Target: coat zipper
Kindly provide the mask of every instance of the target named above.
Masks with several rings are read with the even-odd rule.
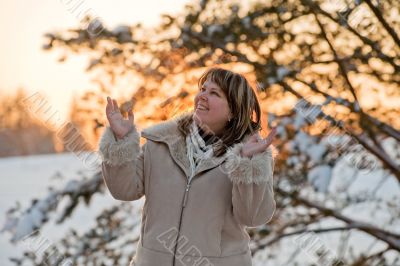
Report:
[[[186,205],[187,200],[190,187],[190,182],[187,182],[186,188],[185,191],[184,198],[182,206],[182,211],[183,209]]]
[[[189,178],[186,184],[186,186],[184,196],[182,203],[181,209],[180,218],[179,224],[177,237],[175,243],[174,251],[173,256],[173,266],[175,266],[176,258],[176,254],[178,245],[178,241],[180,236],[181,224],[182,224],[183,212],[186,205],[190,187],[191,185],[191,181],[194,177],[190,178],[192,179]]]

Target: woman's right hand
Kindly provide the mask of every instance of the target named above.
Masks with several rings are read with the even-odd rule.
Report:
[[[124,119],[124,118],[119,109],[117,101],[108,97],[107,98],[106,115],[109,122],[111,128],[117,138],[121,139],[129,132],[133,129],[134,120],[134,116],[132,111],[132,107],[129,108],[127,112],[128,114],[128,120]]]

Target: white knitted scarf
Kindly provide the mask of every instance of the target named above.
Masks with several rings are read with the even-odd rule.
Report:
[[[198,127],[194,121],[193,121],[190,128],[190,133],[186,137],[187,155],[190,162],[191,173],[190,180],[194,175],[194,173],[201,160],[209,158],[213,156],[213,151],[212,144],[206,145],[202,137],[200,136]]]

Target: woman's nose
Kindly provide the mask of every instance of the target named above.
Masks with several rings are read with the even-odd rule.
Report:
[[[204,90],[203,93],[202,91],[199,95],[199,98],[203,100],[207,100],[206,93]]]

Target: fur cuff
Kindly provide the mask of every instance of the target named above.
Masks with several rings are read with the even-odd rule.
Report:
[[[238,184],[242,183],[247,184],[259,184],[265,182],[272,181],[274,164],[274,159],[272,153],[272,148],[270,147],[265,151],[261,153],[255,155],[251,158],[245,157],[240,157],[240,152],[243,146],[243,143],[238,143],[229,148],[227,152],[226,169],[228,169],[227,173],[229,178],[233,183]]]
[[[118,166],[136,159],[140,152],[140,137],[135,127],[132,131],[131,131],[122,139],[116,141],[113,133],[110,127],[107,127],[100,139],[99,145],[99,149],[102,155],[104,162],[112,166]]]

